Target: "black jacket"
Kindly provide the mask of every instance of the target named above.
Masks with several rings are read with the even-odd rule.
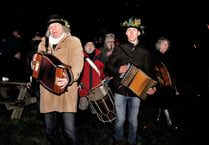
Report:
[[[173,53],[172,53],[169,51],[164,54],[162,54],[159,50],[155,49],[153,52],[152,57],[154,65],[157,66],[161,63],[163,63],[165,66],[170,77],[171,82],[172,82],[170,86],[161,86],[159,80],[158,82],[157,86],[156,84],[157,92],[153,95],[156,95],[152,98],[154,98],[154,103],[156,103],[158,107],[162,108],[163,109],[168,109],[172,104],[174,100],[176,91],[178,90],[176,90],[175,77],[176,79],[174,64],[174,58]],[[154,75],[157,75],[157,71],[155,71],[156,74]]]

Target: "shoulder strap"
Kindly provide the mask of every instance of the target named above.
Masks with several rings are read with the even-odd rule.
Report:
[[[134,64],[136,67],[137,65],[133,60],[131,56],[121,47],[119,45],[119,49],[120,47],[121,49],[129,58],[129,59],[133,65]]]
[[[85,58],[86,60],[90,65],[94,70],[95,68],[95,70],[98,74],[100,77],[100,72],[97,67],[94,63],[94,62],[89,59],[90,58]]]

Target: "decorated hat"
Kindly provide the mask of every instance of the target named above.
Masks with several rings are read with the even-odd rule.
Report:
[[[67,20],[66,20],[61,16],[57,14],[54,14],[50,15],[47,22],[47,26],[48,26],[53,23],[59,23],[68,28],[70,28],[70,26]]]
[[[134,18],[133,16],[128,19],[130,20],[125,20],[125,21],[121,23],[121,26],[126,29],[131,27],[136,28],[140,31],[143,31],[144,27],[141,23],[141,19],[137,18]]]

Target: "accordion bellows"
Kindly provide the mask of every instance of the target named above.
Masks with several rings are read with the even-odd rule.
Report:
[[[47,89],[53,93],[59,95],[65,91],[65,89],[61,89],[61,87],[57,85],[57,79],[63,77],[63,72],[66,72],[69,78],[69,80],[70,84],[73,80],[73,75],[70,69],[70,66],[68,66],[64,64],[58,59],[54,56],[50,54],[45,54],[37,53],[37,55],[34,67],[32,76],[36,79],[38,79],[41,84],[42,85]]]
[[[146,100],[147,96],[147,93],[149,89],[157,84],[157,81],[156,81],[151,78],[145,73],[140,69],[135,67],[134,65],[129,65],[127,72],[123,75],[123,77],[121,81],[122,85],[128,88],[133,92],[139,97],[144,100]]]

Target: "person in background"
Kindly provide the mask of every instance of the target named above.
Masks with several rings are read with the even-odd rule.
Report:
[[[115,41],[115,35],[113,33],[109,33],[105,35],[105,38],[103,47],[100,48],[101,51],[106,58],[106,61],[108,61],[109,57],[112,53],[116,46]]]
[[[2,77],[6,77],[8,72],[7,73],[7,69],[6,68],[8,67],[6,62],[8,62],[8,51],[7,44],[7,40],[4,36],[3,39],[1,36],[0,41],[0,67],[5,69],[1,69],[0,74],[0,79],[2,79]]]
[[[22,54],[22,52],[21,52],[23,48],[22,49],[23,45],[22,38],[18,30],[14,30],[12,33],[12,34],[8,39],[8,44],[7,42],[8,46],[9,56],[12,57],[17,58],[15,59],[20,59]]]
[[[155,44],[155,48],[156,48],[153,54],[154,64],[155,67],[157,67],[156,75],[158,76],[157,92],[155,93],[155,97],[153,97],[157,106],[158,112],[157,110],[157,115],[156,122],[159,122],[162,117],[161,116],[162,112],[166,120],[166,123],[168,127],[173,129],[177,131],[178,127],[174,125],[171,119],[170,110],[171,106],[172,108],[172,103],[174,103],[174,97],[177,95],[179,95],[179,93],[176,86],[176,76],[173,61],[174,63],[173,57],[170,52],[170,42],[167,38],[163,37],[162,37],[158,39]],[[163,62],[163,67],[162,65]]]
[[[53,14],[49,16],[47,24],[47,29],[46,36],[45,40],[41,41],[38,47],[38,51],[37,52],[50,54],[54,56],[60,60],[64,64],[69,66],[73,76],[73,78],[69,78],[67,75],[67,69],[63,74],[63,78],[58,78],[56,84],[57,85],[66,90],[62,94],[58,95],[50,91],[40,84],[40,112],[43,113],[44,117],[46,134],[51,145],[78,145],[78,136],[76,124],[76,118],[78,99],[78,84],[77,80],[78,80],[82,71],[83,67],[84,58],[82,45],[80,39],[75,36],[71,35],[70,26],[67,20],[61,16],[57,14]],[[32,65],[36,60],[37,54],[35,54],[32,61]],[[63,133],[60,132],[62,129]],[[71,79],[72,81],[68,81]]]
[[[35,32],[34,36],[33,36],[31,41],[29,43],[26,55],[26,72],[28,80],[27,85],[27,89],[28,87],[29,92],[32,96],[36,96],[37,102],[37,118],[40,124],[44,123],[43,122],[43,117],[41,113],[40,112],[40,95],[39,80],[36,79],[32,77],[32,74],[33,72],[31,68],[31,62],[33,58],[33,55],[37,52],[39,43],[41,42],[44,37],[39,33],[41,32]]]
[[[100,49],[103,54],[104,55],[106,59],[106,64],[108,61],[110,56],[114,50],[115,49],[117,49],[117,46],[115,40],[116,42],[115,35],[112,33],[108,33],[105,35],[104,44]],[[108,68],[107,70],[105,66],[104,70],[105,72],[108,76],[112,76],[114,74],[110,74],[112,73],[108,71]],[[109,86],[111,89],[113,93],[114,91],[114,87],[112,85],[112,81],[114,80],[110,80],[109,82]]]
[[[25,74],[26,74],[24,62],[24,47],[25,47],[23,43],[23,39],[19,31],[19,30],[16,29],[12,31],[12,35],[8,37],[7,43],[8,53],[8,58],[9,60],[7,66],[8,76],[10,81],[19,82],[25,82],[26,80]],[[17,74],[15,75],[14,76],[14,71]]]
[[[114,100],[116,112],[116,119],[114,123],[114,137],[116,145],[123,145],[124,143],[123,139],[124,135],[124,128],[126,117],[127,116],[129,126],[128,129],[128,145],[136,145],[137,143],[136,136],[137,138],[138,121],[138,117],[141,101],[141,99],[136,95],[128,88],[122,85],[120,77],[122,73],[126,73],[127,69],[127,63],[131,63],[142,69],[147,75],[152,76],[153,72],[151,60],[151,54],[147,48],[140,42],[139,37],[141,34],[142,29],[141,19],[132,17],[127,21],[122,22],[122,26],[125,30],[125,34],[128,40],[121,42],[118,48],[114,50],[109,59],[107,63],[107,67],[108,71],[112,72],[113,76],[114,96]],[[148,94],[151,95],[155,93],[156,89],[155,87],[149,89]],[[129,53],[130,57],[127,56]]]
[[[106,61],[104,56],[100,50],[96,48],[93,41],[89,40],[87,40],[84,45],[84,51],[83,49],[84,57],[84,66],[82,74],[80,80],[81,87],[79,89],[79,97],[80,95],[79,108],[80,110],[84,110],[88,109],[89,104],[87,98],[89,90],[100,84],[102,81],[103,80],[108,78],[108,77],[104,72],[105,63]],[[92,109],[92,113],[94,114],[95,112],[94,108],[90,108]]]

